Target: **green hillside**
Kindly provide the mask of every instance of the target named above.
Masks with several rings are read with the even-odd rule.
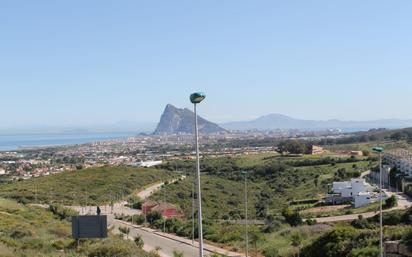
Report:
[[[97,256],[106,257],[112,256],[127,257],[151,257],[152,255],[146,253],[141,250],[131,241],[127,241],[115,236],[110,235],[109,239],[99,240],[82,240],[78,246],[75,241],[71,237],[71,226],[68,219],[62,219],[64,216],[55,215],[48,210],[38,207],[20,204],[13,201],[0,198],[0,256],[3,257],[89,257]]]
[[[134,191],[156,182],[172,178],[175,175],[171,172],[155,169],[134,168],[121,166],[119,167],[110,167],[92,168],[75,171],[70,171],[23,181],[13,182],[1,185],[0,193],[0,197],[9,198],[25,203],[29,202],[32,203],[57,203],[67,205],[94,204],[109,203],[111,198],[113,200],[118,200],[125,197]]]

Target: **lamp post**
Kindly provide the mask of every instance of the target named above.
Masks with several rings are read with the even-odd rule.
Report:
[[[382,147],[373,147],[373,149],[372,150],[377,153],[379,153],[379,188],[380,206],[380,257],[383,257],[383,230],[382,207],[383,203],[382,194],[382,154],[384,150]]]
[[[245,257],[248,257],[248,202],[247,185],[247,171],[242,171],[242,174],[244,174],[244,188],[245,206]]]
[[[197,92],[190,95],[190,101],[194,104],[194,108],[195,130],[195,139],[196,157],[196,161],[197,183],[197,188],[198,210],[198,225],[199,247],[199,257],[204,257],[203,243],[202,220],[202,211],[201,202],[202,198],[201,195],[200,172],[199,148],[199,146],[198,125],[197,108],[196,110],[197,105],[205,99],[205,94],[200,92]]]

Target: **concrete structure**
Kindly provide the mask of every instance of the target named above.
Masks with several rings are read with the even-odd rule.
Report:
[[[141,162],[136,164],[135,166],[142,167],[152,167],[162,164],[162,161],[141,161]]]
[[[169,203],[158,203],[150,201],[149,201],[142,204],[142,211],[145,215],[151,212],[157,212],[161,213],[163,217],[168,219],[172,218],[176,218],[180,219],[184,218],[184,213],[180,210],[174,205]]]
[[[403,244],[398,241],[386,241],[384,245],[384,256],[387,257],[412,257],[412,252],[408,250],[408,246],[405,244]]]
[[[373,196],[373,187],[369,184],[365,182],[365,179],[352,179],[349,181],[337,182],[333,182],[332,187],[332,195],[327,196],[327,201],[336,204],[346,202],[351,200],[356,208],[363,206],[372,202],[374,197]]]
[[[391,150],[384,153],[383,158],[383,163],[387,165],[392,168],[395,168],[402,173],[405,177],[412,178],[412,153],[406,150],[402,149],[399,149],[395,150]]]
[[[362,192],[355,196],[354,197],[354,207],[357,208],[371,203],[372,201],[372,197],[371,193],[367,192]]]
[[[363,152],[361,151],[351,151],[350,154],[352,156],[363,156]]]
[[[309,146],[308,153],[314,155],[321,154],[325,151],[324,150],[322,147],[314,145],[310,145],[312,146]]]

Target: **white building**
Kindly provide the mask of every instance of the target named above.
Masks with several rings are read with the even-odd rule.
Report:
[[[4,169],[0,168],[0,175],[5,175],[6,173],[6,171]]]
[[[372,198],[371,193],[367,192],[361,192],[353,198],[354,200],[354,207],[357,208],[371,203],[372,202]]]
[[[342,199],[352,199],[356,208],[370,203],[372,202],[372,197],[373,187],[369,184],[365,182],[365,179],[352,179],[349,181],[337,182],[333,182],[332,187],[333,194]]]
[[[383,159],[384,163],[385,163],[392,168],[395,168],[402,173],[407,177],[412,178],[412,153],[406,150],[402,149],[398,149],[396,150],[392,150],[384,153]]]
[[[152,167],[162,164],[162,161],[142,161],[136,166],[143,167]]]

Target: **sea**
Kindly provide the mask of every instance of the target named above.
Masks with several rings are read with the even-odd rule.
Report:
[[[20,150],[30,148],[48,147],[68,145],[82,144],[115,139],[119,139],[126,138],[132,136],[134,136],[138,133],[129,132],[112,132],[108,133],[85,133],[55,134],[29,134],[7,135],[0,135],[0,151],[7,151]]]

